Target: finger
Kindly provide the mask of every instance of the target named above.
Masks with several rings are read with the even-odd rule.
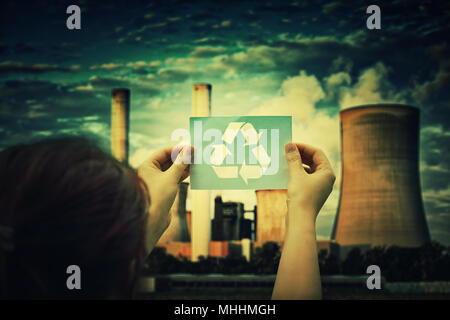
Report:
[[[297,143],[296,145],[300,153],[304,163],[310,166],[313,172],[324,170],[332,170],[331,164],[326,156],[320,149],[313,147],[309,145]]]
[[[289,142],[285,146],[285,155],[288,165],[289,169],[289,173],[291,177],[305,172],[302,165],[302,161],[300,153],[297,147],[294,143]]]
[[[171,158],[173,148],[170,147],[162,149],[156,152],[145,161],[151,166],[162,171],[164,171],[168,169],[172,164],[172,156]]]
[[[188,169],[191,162],[192,157],[193,153],[193,148],[190,146],[183,146],[176,159],[167,171],[168,174],[173,176],[173,177],[177,182],[181,182],[183,180],[187,177],[189,173]]]
[[[188,166],[184,171],[180,180],[180,182],[184,180],[188,177],[189,177],[190,173],[190,166]],[[193,157],[194,150],[193,146],[189,146],[188,151],[191,153],[185,156],[190,157],[190,159],[191,163],[192,163],[194,156]]]
[[[180,179],[180,182],[184,181],[188,176],[189,178],[190,172],[190,166],[188,166],[184,171]]]
[[[310,166],[304,163],[302,165],[305,171],[309,174],[311,174],[313,172]]]

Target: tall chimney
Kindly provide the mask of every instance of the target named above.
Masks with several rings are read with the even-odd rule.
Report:
[[[127,164],[128,162],[128,142],[129,120],[130,96],[130,89],[113,89],[112,92],[111,135],[111,152],[112,156],[122,163]]]
[[[341,111],[342,175],[340,202],[331,237],[342,246],[362,245],[381,246],[394,245],[408,247],[419,246],[430,240],[429,233],[424,213],[419,178],[418,162],[419,110],[410,106],[381,104],[355,107]]]
[[[214,218],[212,221],[212,233],[211,237],[213,241],[224,241],[224,233],[223,204],[221,196],[217,196],[215,199],[214,203]]]
[[[191,237],[192,254],[191,259],[193,261],[198,261],[199,256],[207,257],[209,254],[209,245],[211,230],[210,207],[210,198],[211,192],[208,190],[191,190],[192,200],[192,214],[191,219],[192,223],[191,230],[192,230]],[[206,117],[210,116],[211,106],[211,84],[194,84],[193,90],[192,116]]]

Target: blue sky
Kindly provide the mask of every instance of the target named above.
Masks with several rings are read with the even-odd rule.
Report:
[[[177,128],[187,128],[190,114],[192,84],[202,82],[212,83],[212,115],[222,116],[245,115],[293,115],[293,139],[319,146],[328,154],[338,175],[338,181],[318,220],[319,237],[329,237],[339,197],[340,161],[339,110],[359,104],[386,102],[410,104],[421,108],[421,182],[428,223],[433,239],[450,245],[450,135],[449,131],[450,73],[449,46],[448,42],[450,9],[448,2],[426,1],[381,1],[382,30],[367,30],[365,9],[372,2],[360,1],[333,2],[327,1],[172,1],[130,1],[36,1],[32,4],[4,0],[0,23],[0,148],[58,134],[84,134],[96,139],[105,149],[109,149],[110,93],[113,87],[131,88],[131,110],[130,160],[132,165],[137,165],[154,150],[170,144],[170,133]],[[66,7],[71,4],[79,5],[82,13],[81,30],[71,31],[66,28]],[[252,192],[244,193],[224,192],[224,200],[241,200],[251,207],[255,200]]]

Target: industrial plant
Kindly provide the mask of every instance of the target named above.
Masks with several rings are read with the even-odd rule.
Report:
[[[356,247],[368,249],[375,246],[390,246],[419,247],[430,240],[422,202],[418,168],[419,132],[419,110],[411,106],[382,104],[354,107],[340,111],[342,152],[342,179],[339,205],[330,240],[317,240],[318,250],[325,250],[343,259],[350,249]],[[242,202],[223,202],[220,196],[214,198],[214,214],[211,218],[211,190],[190,190],[189,183],[182,182],[171,212],[172,222],[157,244],[173,256],[182,256],[197,262],[200,256],[207,257],[244,256],[247,260],[251,259],[252,248],[260,246],[271,240],[282,245],[285,233],[286,199],[286,190],[256,190],[257,205],[251,210],[245,210]],[[128,161],[128,140],[130,101],[130,91],[126,89],[113,89],[112,94],[111,143],[111,154],[124,164]],[[192,99],[192,116],[211,116],[211,84],[194,84]],[[188,192],[190,197],[191,210],[185,209]]]
[[[356,107],[341,111],[342,180],[339,206],[331,236],[341,247],[364,246],[384,246],[419,247],[430,240],[422,202],[418,163],[419,151],[419,109],[403,105],[390,105],[385,104]]]

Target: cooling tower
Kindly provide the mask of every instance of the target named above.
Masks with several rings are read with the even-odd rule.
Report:
[[[342,246],[360,245],[383,246],[395,245],[409,247],[419,246],[430,240],[424,213],[419,178],[418,161],[419,109],[403,105],[368,105],[351,108],[341,111],[342,176],[340,202],[331,237]]]
[[[285,231],[285,219],[287,211],[287,206],[286,202],[287,198],[287,190],[256,190],[257,206],[257,235],[256,240],[261,246],[264,242],[271,241],[281,242],[284,241]]]
[[[111,135],[111,152],[112,156],[122,163],[128,163],[128,141],[129,119],[130,95],[130,89],[113,89],[112,92]]]
[[[186,217],[186,200],[188,187],[188,183],[183,182],[179,184],[179,189],[177,195],[170,211],[171,217],[171,221],[169,226],[165,232],[164,232],[159,241],[160,243],[164,243],[173,241],[182,242],[189,242],[190,239]]]
[[[191,228],[192,252],[191,257],[192,261],[197,261],[199,256],[207,257],[209,254],[209,245],[211,229],[210,206],[210,190],[191,190],[192,200],[192,214],[191,218],[192,224]],[[193,90],[192,116],[210,116],[211,104],[211,85],[207,84],[194,84]]]

